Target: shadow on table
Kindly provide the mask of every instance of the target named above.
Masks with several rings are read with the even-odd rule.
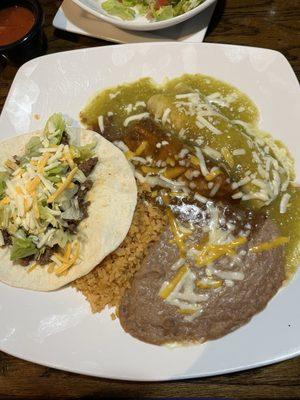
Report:
[[[223,16],[227,1],[228,0],[218,0],[216,6],[206,34],[207,35],[211,34],[217,26],[222,17]]]

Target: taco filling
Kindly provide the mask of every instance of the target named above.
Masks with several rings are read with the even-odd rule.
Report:
[[[101,140],[95,133],[68,128],[62,114],[54,114],[48,120],[42,133],[32,136],[25,141],[25,145],[20,153],[14,155],[12,142],[3,143],[3,148],[9,147],[8,157],[3,159],[0,177],[0,233],[1,255],[7,257],[8,249],[9,261],[16,267],[21,266],[32,275],[37,267],[59,278],[68,275],[70,269],[78,269],[77,274],[81,275],[81,263],[93,264],[91,257],[84,259],[91,244],[86,244],[85,230],[92,229],[91,225],[98,216],[97,205],[93,204],[91,216],[90,211],[91,202],[99,202],[102,196],[109,198],[107,191],[111,190],[111,196],[118,197],[126,188],[126,200],[133,204],[130,208],[134,208],[136,194],[132,174],[121,152],[113,153],[104,146],[113,147],[108,142],[102,143],[108,157],[106,161],[100,149]],[[125,163],[124,175],[128,177],[127,185],[132,186],[132,193],[120,182],[115,194],[113,187],[121,179],[127,179],[122,176],[115,178],[110,171],[114,163]],[[125,207],[125,213],[120,222],[125,218],[126,224],[130,223],[132,210],[128,214]],[[112,187],[100,186],[100,178],[106,180]],[[105,246],[96,250],[96,254],[100,254]],[[111,211],[105,205],[102,212]],[[12,272],[12,267],[7,266],[7,271]],[[102,176],[107,168],[107,175]],[[88,247],[83,252],[83,246]],[[105,240],[109,241],[109,235]]]
[[[11,261],[27,266],[33,262],[41,265],[50,264],[49,268],[57,275],[65,273],[75,264],[80,252],[80,245],[76,238],[78,224],[88,216],[88,208],[90,203],[86,200],[87,193],[93,187],[93,181],[88,178],[98,161],[93,152],[96,143],[90,143],[84,146],[71,145],[65,122],[61,114],[54,114],[48,121],[41,137],[33,136],[25,146],[25,153],[21,155],[15,155],[5,161],[1,173],[1,199],[0,203],[1,223],[0,239],[1,245],[9,247]]]

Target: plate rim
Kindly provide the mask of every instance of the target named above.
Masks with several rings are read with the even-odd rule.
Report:
[[[240,371],[244,371],[269,365],[293,358],[300,355],[300,348],[287,354],[282,354],[277,357],[257,362],[247,366],[234,367],[207,373],[184,373],[178,376],[176,374],[168,378],[161,379],[157,378],[146,378],[142,379],[124,375],[118,377],[103,373],[100,375],[95,372],[83,372],[77,368],[70,368],[62,366],[58,363],[46,362],[37,361],[35,357],[20,356],[17,352],[3,350],[1,346],[0,350],[7,354],[21,359],[26,361],[35,363],[44,366],[73,373],[80,374],[114,380],[120,380],[142,382],[164,382],[177,380],[201,378],[212,376],[223,375]],[[120,46],[133,46],[138,47],[147,45],[151,46],[155,45],[160,46],[170,45],[175,46],[192,46],[213,47],[213,46],[222,48],[226,47],[239,48],[246,48],[254,50],[262,50],[271,53],[276,53],[289,67],[291,77],[299,84],[297,77],[291,65],[285,56],[280,52],[276,50],[257,47],[237,45],[213,43],[188,43],[166,42],[151,42],[147,43],[134,43],[124,44]],[[15,76],[1,111],[0,118],[3,118],[3,112],[6,108],[11,92],[20,73],[22,73],[24,68],[33,63],[38,63],[40,59],[44,60],[49,57],[55,57],[58,53],[52,53],[32,60],[22,65]],[[75,49],[59,53],[59,54],[95,51],[108,48],[115,48],[116,45],[111,45],[107,46],[100,46],[81,49]]]

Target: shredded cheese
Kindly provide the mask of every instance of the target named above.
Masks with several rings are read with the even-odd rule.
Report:
[[[74,245],[75,249],[74,255],[70,257],[68,262],[62,264],[55,272],[55,273],[57,276],[61,275],[67,271],[70,267],[74,265],[79,256],[80,246],[78,242],[77,241]]]
[[[163,299],[167,299],[168,297],[172,292],[178,284],[182,279],[187,272],[188,272],[189,269],[186,265],[181,267],[172,279],[167,285],[167,286],[162,289],[159,293],[159,294]]]
[[[146,141],[142,141],[141,143],[135,151],[135,153],[134,151],[135,156],[139,156],[144,152],[148,145],[148,142]]]
[[[181,314],[188,315],[193,314],[198,310],[196,309],[182,309],[184,308],[180,309],[177,311]]]
[[[8,196],[5,196],[0,202],[0,206],[9,204],[10,202],[10,200]]]
[[[51,153],[46,152],[37,164],[37,170],[39,173],[43,173],[44,168],[46,165],[48,161],[51,156]]]
[[[29,273],[33,271],[37,266],[37,263],[33,263],[29,268],[27,271],[27,273]]]
[[[280,213],[283,214],[286,212],[289,201],[291,197],[292,196],[288,193],[285,193],[282,197],[280,203]]]
[[[222,171],[218,168],[214,168],[216,169],[212,169],[205,177],[205,178],[207,181],[211,181],[215,179],[215,177],[219,175]]]
[[[255,246],[250,249],[251,252],[256,253],[269,250],[285,244],[289,242],[290,239],[287,237],[280,236],[268,242],[264,242]]]
[[[223,283],[221,280],[214,280],[207,278],[208,279],[197,280],[195,283],[198,288],[203,289],[219,288],[220,287],[224,284]]]
[[[28,193],[32,194],[35,191],[41,180],[40,179],[37,175],[36,177],[31,180],[31,181],[27,183],[26,188],[28,192]]]
[[[47,203],[52,203],[68,186],[71,182],[73,178],[78,170],[78,167],[75,167],[68,175],[65,181],[61,183],[58,189],[48,198]]]
[[[66,160],[72,170],[75,166],[75,164],[73,160],[72,155],[71,153],[68,145],[67,144],[64,148],[64,153]]]
[[[131,122],[141,120],[149,117],[150,114],[147,112],[139,114],[133,115],[132,115],[126,118],[123,124],[125,128],[126,127],[131,123]]]
[[[17,164],[13,161],[9,159],[3,164],[6,166],[6,167],[15,171],[16,170],[19,168]]]
[[[229,150],[227,149],[229,148],[223,147],[221,151],[222,154],[225,160],[228,164],[230,167],[234,167],[234,165],[235,163],[233,158]]]
[[[200,253],[195,255],[195,260],[198,267],[202,267],[207,265],[218,259],[223,256],[227,255],[231,256],[235,254],[235,248],[244,244],[248,240],[244,237],[239,237],[228,243],[223,244],[219,245],[215,244],[210,244],[204,245]]]
[[[181,233],[178,226],[175,218],[170,209],[167,209],[167,215],[169,219],[170,227],[174,237],[174,240],[180,252],[180,253],[182,257],[185,253],[185,250],[184,239],[186,235]]]

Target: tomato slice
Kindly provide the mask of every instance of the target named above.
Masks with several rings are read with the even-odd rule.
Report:
[[[156,3],[155,8],[158,9],[161,7],[169,5],[169,0],[156,0]]]

